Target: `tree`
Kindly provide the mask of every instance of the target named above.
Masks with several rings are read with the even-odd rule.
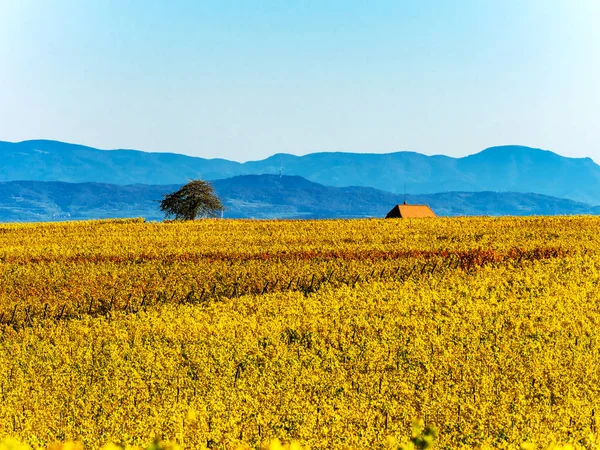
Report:
[[[205,181],[199,180],[192,180],[175,192],[166,195],[160,204],[161,211],[165,212],[165,218],[173,217],[177,220],[193,220],[198,217],[217,217],[225,209],[220,200],[215,193],[211,184]]]

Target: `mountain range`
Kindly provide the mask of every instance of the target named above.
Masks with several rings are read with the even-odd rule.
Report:
[[[263,160],[243,163],[221,159],[206,159],[171,153],[153,153],[131,150],[100,150],[89,147],[46,140],[37,140],[16,143],[0,142],[0,181],[30,180],[34,181],[95,182],[123,185],[136,184],[165,185],[181,184],[192,178],[216,180],[242,175],[280,174],[300,176],[319,184],[336,187],[358,186],[374,188],[392,193],[402,193],[405,185],[408,192],[426,194],[454,191],[469,192],[503,192],[534,193],[595,205],[600,203],[600,168],[591,158],[568,158],[549,151],[520,146],[493,147],[467,157],[428,156],[412,152],[400,152],[384,154],[314,153],[303,156],[277,154]]]
[[[330,187],[318,184],[297,176],[261,175],[244,175],[212,182],[227,209],[224,217],[265,218],[334,218],[383,217],[394,205],[403,201],[403,196],[371,188],[359,187]],[[29,221],[51,221],[125,217],[143,217],[149,220],[162,220],[163,216],[159,209],[159,202],[165,194],[174,191],[180,185],[120,185],[101,183],[81,183],[22,181],[0,182],[0,222]],[[600,208],[569,200],[534,194],[483,192],[448,192],[435,194],[406,195],[407,202],[416,204],[421,203],[429,204],[438,215],[517,215],[600,214]]]

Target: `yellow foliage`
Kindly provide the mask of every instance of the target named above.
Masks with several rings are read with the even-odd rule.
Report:
[[[0,442],[0,450],[34,448],[76,449],[259,448],[278,449],[449,448],[596,449],[598,405],[600,401],[600,304],[598,300],[600,219],[589,217],[553,217],[549,218],[463,218],[427,220],[280,221],[206,221],[156,224],[137,221],[110,221],[0,226],[0,437],[15,436],[28,445],[6,439]]]
[[[48,448],[48,450],[83,450],[84,448],[82,443],[78,442],[66,441],[68,442],[59,442],[51,444]]]
[[[29,445],[25,444],[18,440],[13,438],[6,438],[2,440],[0,440],[0,450],[31,450],[31,447]]]

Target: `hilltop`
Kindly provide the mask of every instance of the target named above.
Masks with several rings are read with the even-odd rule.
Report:
[[[454,158],[446,156],[428,156],[413,152],[400,152],[383,154],[331,153],[314,153],[303,156],[277,154],[263,160],[243,163],[221,159],[207,159],[171,153],[151,153],[133,150],[105,150],[53,141],[37,140],[17,143],[0,142],[0,181],[32,180],[36,181],[95,182],[124,185],[137,184],[163,185],[184,183],[191,178],[214,180],[252,174],[274,174],[297,175],[320,184],[337,187],[358,186],[375,188],[393,193],[402,193],[404,184],[408,186],[409,192],[430,193],[453,191],[476,192],[485,191],[535,193],[593,204],[600,204],[600,167],[589,158],[568,158],[549,151],[520,146],[493,147],[463,158]]]
[[[297,176],[259,175],[247,175],[213,181],[214,187],[228,209],[224,217],[253,218],[336,218],[383,217],[394,205],[403,201],[403,196],[371,188],[359,187],[338,188],[321,185]],[[164,217],[159,211],[158,202],[167,193],[177,189],[180,185],[120,185],[101,183],[81,183],[22,181],[0,182],[0,221],[43,221],[127,217],[144,217],[150,220],[160,220]],[[428,203],[438,215],[545,215],[568,214],[596,214],[600,212],[600,208],[573,201],[535,194],[480,192],[449,192],[434,194],[407,195],[408,203]]]

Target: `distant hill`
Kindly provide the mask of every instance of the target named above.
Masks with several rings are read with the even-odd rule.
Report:
[[[224,217],[265,218],[330,218],[383,217],[396,204],[402,202],[402,196],[370,188],[358,187],[337,188],[324,186],[296,176],[258,175],[249,175],[214,181],[214,187],[228,208]],[[99,183],[79,183],[24,181],[0,182],[0,222],[25,221],[54,221],[65,220],[126,217],[144,217],[151,221],[163,219],[157,204],[164,195],[177,189],[180,185],[119,185]],[[535,194],[480,192],[475,193],[459,192],[434,194],[407,195],[408,203],[428,203],[438,215],[521,215],[600,214],[600,208],[573,201]]]
[[[0,183],[0,222],[28,222],[94,219],[99,218],[144,217],[150,220],[162,219],[157,202],[167,193],[177,188],[176,186],[127,185],[125,186],[100,183],[72,183],[60,182],[17,181]]]
[[[452,191],[476,192],[480,191],[531,192],[600,205],[600,167],[589,158],[567,158],[548,151],[519,146],[493,147],[468,157],[427,156],[412,152],[401,152],[385,154],[315,153],[304,156],[278,154],[261,161],[241,163],[220,159],[204,159],[169,153],[152,153],[130,150],[104,150],[52,141],[39,140],[16,143],[0,142],[0,181],[23,180],[82,182],[99,182],[123,185],[141,183],[154,185],[183,183],[192,177],[213,180],[248,174],[277,174],[282,170],[285,175],[297,175],[321,184],[338,187],[351,186],[370,187],[401,194],[405,183],[410,192],[430,193]]]

